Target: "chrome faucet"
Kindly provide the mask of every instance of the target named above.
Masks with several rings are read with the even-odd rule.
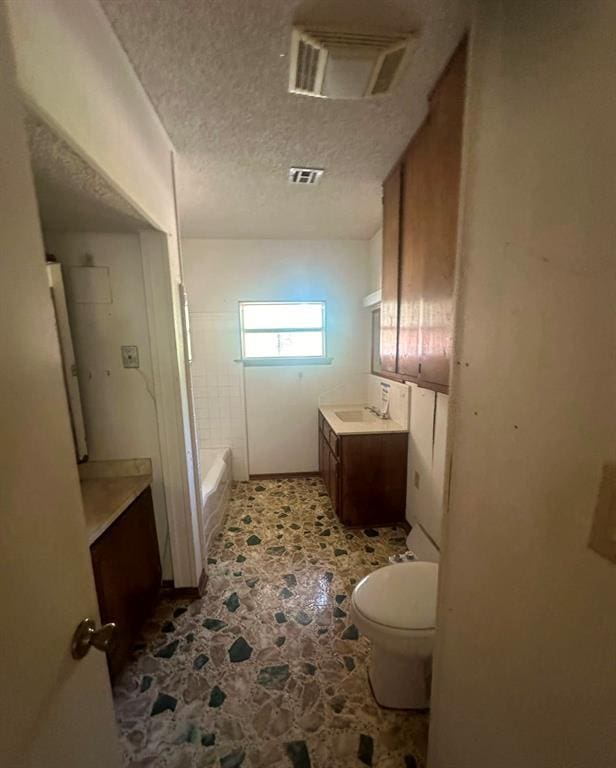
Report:
[[[382,420],[390,420],[389,409],[389,403],[384,411],[381,411],[377,408],[373,406],[365,406],[365,409],[373,413],[378,418]]]

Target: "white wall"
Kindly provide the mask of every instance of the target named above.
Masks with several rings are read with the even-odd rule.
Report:
[[[318,465],[317,444],[317,411],[319,402],[365,402],[365,374],[370,366],[366,342],[369,319],[360,302],[368,289],[368,242],[359,241],[192,240],[187,239],[182,244],[191,313],[227,313],[237,317],[239,300],[325,300],[327,304],[327,352],[334,360],[330,366],[249,367],[244,369],[248,431],[249,465],[251,474],[315,471]],[[236,357],[239,351],[239,321],[231,354]],[[193,353],[196,361],[208,352],[195,346]]]
[[[155,387],[161,394],[158,413],[165,477],[165,490],[170,527],[175,586],[197,586],[201,570],[201,554],[196,529],[198,524],[190,420],[178,285],[182,278],[177,228],[173,171],[173,146],[97,0],[8,0],[7,5],[11,35],[15,51],[17,84],[21,99],[161,232],[151,232],[141,237],[148,300],[156,297],[164,318],[156,317],[151,306],[148,310],[152,339]]]
[[[153,475],[152,489],[158,538],[164,579],[172,576],[168,544],[168,529],[162,473],[148,324],[146,311],[141,251],[138,234],[57,233],[47,232],[45,236],[46,251],[56,256],[62,264],[88,442],[88,452],[90,460],[101,460],[148,457],[152,459]],[[76,303],[73,288],[73,267],[79,272],[86,262],[87,255],[91,257],[91,266],[108,266],[112,303]],[[140,369],[125,369],[122,364],[121,345],[138,345]]]
[[[30,106],[135,205],[156,226],[168,232],[174,231],[175,223],[171,177],[171,143],[99,3],[94,0],[10,0],[8,4],[10,25],[15,48],[18,86]]]
[[[441,575],[429,759],[430,768],[562,768],[610,768],[616,765],[616,569],[587,546],[603,463],[616,461],[616,319],[616,216],[616,158],[614,147],[616,68],[616,4],[607,2],[576,3],[559,0],[505,2],[479,2],[470,65],[457,352],[453,391],[453,466]]]

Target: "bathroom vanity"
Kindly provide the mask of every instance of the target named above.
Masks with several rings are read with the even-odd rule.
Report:
[[[384,421],[371,413],[367,408],[359,406],[329,406],[320,408],[318,417],[319,431],[319,470],[328,492],[335,512],[342,523],[351,526],[374,526],[398,523],[405,519],[405,510],[408,438],[408,428],[390,419]]]
[[[84,511],[100,613],[101,623],[114,622],[117,626],[113,648],[108,654],[109,671],[112,679],[119,673],[128,657],[131,647],[144,623],[154,610],[161,583],[161,568],[151,492],[151,465],[148,459],[122,461],[92,462],[79,466]]]

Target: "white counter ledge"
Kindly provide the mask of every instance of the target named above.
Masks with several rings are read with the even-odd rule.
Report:
[[[150,459],[90,462],[79,466],[81,488],[88,540],[89,545],[93,544],[152,482]]]
[[[390,419],[383,420],[369,413],[363,405],[352,405],[339,405],[322,406],[318,409],[333,431],[338,435],[386,434],[393,433],[407,433],[408,429],[403,425]],[[361,411],[366,420],[358,421],[345,421],[339,418],[335,412],[344,412]]]

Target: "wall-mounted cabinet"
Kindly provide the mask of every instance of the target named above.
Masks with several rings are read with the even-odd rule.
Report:
[[[404,155],[383,184],[383,299],[381,315],[381,359],[383,371],[417,383],[421,386],[444,391],[448,390],[453,326],[453,294],[456,251],[466,65],[466,40],[457,49],[431,94],[428,116],[411,141]]]
[[[382,290],[380,316],[381,324],[380,344],[381,370],[390,373],[395,373],[397,369],[399,278],[399,262],[400,216],[402,171],[401,166],[397,164],[383,184],[383,241],[382,264]]]

